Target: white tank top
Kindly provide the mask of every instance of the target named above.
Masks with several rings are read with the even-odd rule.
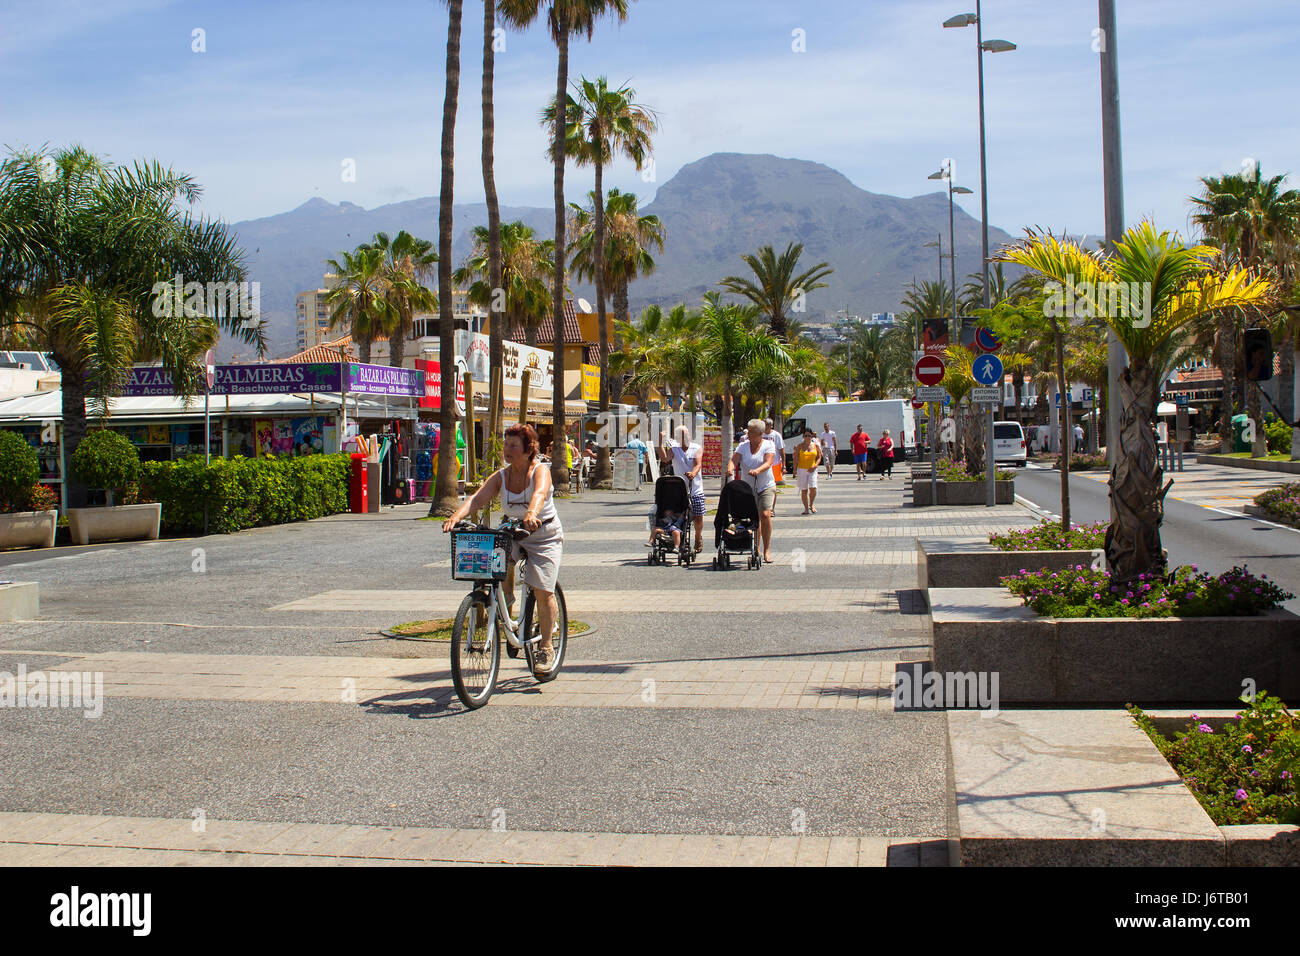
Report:
[[[535,490],[536,470],[541,463],[535,463],[529,473],[529,483],[522,492],[516,493],[510,491],[506,483],[508,466],[500,470],[501,482],[502,511],[509,517],[522,519],[528,510]],[[545,523],[558,517],[553,502],[553,488],[549,488],[542,507],[537,516],[538,520]]]

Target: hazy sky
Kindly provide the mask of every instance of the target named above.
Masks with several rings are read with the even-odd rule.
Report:
[[[231,221],[283,212],[314,196],[372,206],[437,193],[447,17],[445,4],[436,0],[354,2],[251,0],[3,0],[0,11],[0,128],[5,146],[80,143],[118,162],[149,156],[193,175],[205,189],[203,210]],[[961,204],[978,218],[979,157],[974,28],[942,30],[942,20],[974,8],[964,0],[638,0],[624,25],[602,24],[594,40],[572,43],[570,76],[607,74],[612,84],[627,82],[662,116],[652,180],[620,164],[605,183],[637,192],[643,202],[682,165],[717,151],[767,153],[827,163],[864,189],[907,197],[935,190],[925,177],[951,155],[959,182],[977,190]],[[1201,176],[1234,172],[1257,157],[1266,175],[1300,170],[1294,42],[1300,35],[1300,1],[1117,0],[1126,219],[1152,216],[1159,226],[1187,230],[1187,199]],[[1017,51],[985,56],[990,222],[1013,233],[1030,224],[1097,235],[1103,224],[1096,0],[986,0],[984,36],[1017,42]],[[552,186],[537,115],[555,87],[555,53],[542,27],[506,37],[496,76],[497,185],[503,204],[549,206]],[[482,201],[479,159],[482,3],[464,4],[456,200]],[[590,172],[571,170],[566,181],[571,198],[590,188]],[[342,182],[344,160],[355,160],[356,182]],[[433,239],[437,223],[411,223],[410,228]],[[196,28],[207,50],[194,52]]]

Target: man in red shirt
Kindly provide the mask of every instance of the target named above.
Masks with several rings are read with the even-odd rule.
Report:
[[[862,481],[867,474],[868,448],[870,444],[870,437],[863,429],[862,425],[858,424],[857,429],[850,438],[850,442],[853,453],[857,475],[857,480]]]

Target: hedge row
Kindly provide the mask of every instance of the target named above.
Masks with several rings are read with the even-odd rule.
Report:
[[[337,454],[282,458],[249,459],[241,457],[214,460],[207,466],[200,457],[168,462],[142,462],[140,478],[140,499],[162,502],[161,528],[168,533],[203,533],[205,502],[208,508],[208,528],[210,533],[228,533],[252,527],[308,520],[344,511],[348,509],[349,457]]]

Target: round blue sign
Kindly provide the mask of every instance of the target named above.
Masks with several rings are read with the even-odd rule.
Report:
[[[972,374],[977,383],[984,386],[992,386],[1001,382],[1004,374],[1003,362],[993,354],[984,354],[975,359],[972,365]]]
[[[986,328],[979,328],[976,332],[976,344],[983,352],[993,352],[999,350],[1001,346],[1001,342],[993,332]]]

